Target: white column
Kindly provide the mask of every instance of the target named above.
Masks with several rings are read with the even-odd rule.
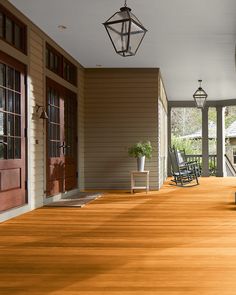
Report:
[[[208,132],[208,107],[205,107],[202,111],[202,176],[207,177],[209,177],[209,151]]]
[[[171,107],[168,107],[168,148],[171,147]],[[168,156],[168,176],[171,176],[172,175],[171,170],[171,164],[169,156],[169,152],[167,152]]]
[[[219,177],[223,177],[225,174],[225,108],[221,106],[217,106],[219,107],[216,107],[217,115],[217,171],[216,176]]]

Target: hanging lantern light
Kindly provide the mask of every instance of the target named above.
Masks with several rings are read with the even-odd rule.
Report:
[[[197,90],[193,95],[193,97],[195,101],[197,108],[199,108],[203,109],[205,105],[207,97],[208,97],[207,93],[205,92],[201,86],[202,80],[198,80],[199,84],[199,88]]]
[[[115,50],[118,54],[124,57],[129,56],[134,56],[136,53],[147,31],[142,24],[135,15],[131,12],[131,8],[127,7],[126,0],[125,1],[124,7],[120,8],[120,11],[117,12],[104,23],[103,23],[109,36]]]

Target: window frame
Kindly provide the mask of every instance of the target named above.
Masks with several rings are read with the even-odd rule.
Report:
[[[2,5],[0,3],[0,13],[1,13],[3,17],[2,32],[2,36],[0,36],[0,39],[26,55],[27,55],[27,26],[14,15],[9,11]],[[6,21],[7,17],[12,23],[12,42],[8,41],[6,37]],[[16,46],[15,30],[16,24],[20,29],[20,47]]]
[[[77,87],[77,82],[78,72],[77,67],[64,56],[48,43],[46,41],[46,49],[45,53],[46,57],[46,68],[51,71],[53,72],[68,82]],[[54,54],[53,55],[58,57],[58,70],[53,69],[50,65],[50,54]],[[69,72],[69,78],[68,76],[66,72],[65,74],[65,65],[70,67]]]

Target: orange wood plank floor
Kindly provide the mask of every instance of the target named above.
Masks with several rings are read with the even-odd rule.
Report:
[[[0,295],[14,294],[31,295],[47,294],[56,295],[155,295],[236,295],[236,206],[234,202],[236,178],[202,178],[200,186],[189,188],[179,188],[166,184],[159,192],[139,193],[132,195],[123,192],[107,193],[101,198],[81,209],[71,208],[42,208],[13,219],[0,225]]]

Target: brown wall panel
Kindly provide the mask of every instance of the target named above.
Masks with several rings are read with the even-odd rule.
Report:
[[[150,184],[152,188],[157,188],[158,184],[157,157],[157,113],[159,69],[86,69],[85,72],[85,188],[112,189],[126,189],[130,187],[130,170],[136,170],[136,159],[128,157],[128,147],[139,141],[146,140],[150,140],[154,148],[153,159],[147,160],[145,168],[150,171]]]

